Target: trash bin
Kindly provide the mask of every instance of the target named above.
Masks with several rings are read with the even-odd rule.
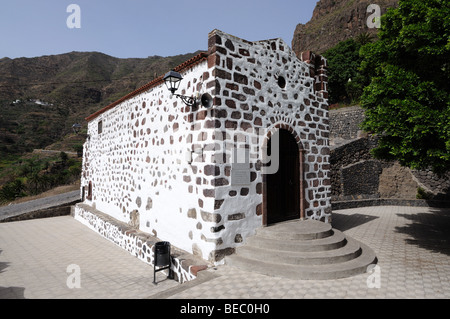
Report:
[[[157,285],[156,278],[156,272],[157,272],[168,269],[168,279],[173,279],[173,275],[171,267],[170,242],[157,242],[154,247],[154,279],[153,284]]]
[[[170,243],[168,242],[159,242],[155,244],[155,266],[161,267],[170,265]]]

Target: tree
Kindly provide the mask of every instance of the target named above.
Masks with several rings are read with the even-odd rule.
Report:
[[[368,32],[363,32],[357,36],[355,40],[356,42],[362,46],[369,43],[373,42],[373,41],[375,38],[376,37],[372,34]]]
[[[360,46],[362,45],[353,39],[349,39],[340,42],[335,46],[324,53],[324,57],[326,57],[328,62],[328,83],[329,99],[331,104],[344,101],[358,98],[362,91],[361,87],[358,92],[355,86],[360,82],[357,81],[358,71],[361,61],[359,54]],[[346,91],[348,87],[350,91]]]
[[[61,159],[64,164],[66,164],[67,160],[68,160],[68,156],[67,153],[66,153],[62,151],[61,151],[59,156],[60,156]]]
[[[19,197],[21,197],[25,196],[25,186],[22,180],[18,178],[15,179],[7,183],[1,188],[0,189],[0,202],[12,201]]]
[[[398,8],[389,10],[382,18],[378,41],[361,47],[362,62],[360,70],[362,74],[371,78],[370,84],[365,88],[361,100],[361,106],[366,109],[366,118],[362,125],[365,130],[373,133],[380,137],[378,146],[374,151],[374,156],[383,159],[396,159],[403,165],[415,169],[423,169],[431,167],[437,174],[450,170],[450,95],[449,91],[450,75],[450,3],[446,0],[400,0]]]

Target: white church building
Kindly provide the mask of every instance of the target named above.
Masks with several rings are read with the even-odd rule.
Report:
[[[282,39],[278,39],[250,42],[214,29],[208,36],[208,49],[175,68],[171,73],[183,76],[174,95],[166,85],[162,76],[88,117],[88,138],[84,145],[82,177],[81,181],[83,201],[74,207],[74,217],[148,263],[152,263],[151,238],[169,242],[176,248],[196,256],[209,263],[219,264],[258,229],[282,221],[303,218],[331,222],[331,189],[329,171],[329,132],[326,65],[326,59],[306,51],[299,58]],[[182,274],[177,274],[188,279],[193,274]]]

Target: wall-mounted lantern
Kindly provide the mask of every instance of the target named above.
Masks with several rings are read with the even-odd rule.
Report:
[[[167,73],[163,78],[168,89],[172,94],[179,98],[188,106],[192,106],[196,107],[199,103],[206,108],[212,107],[213,103],[212,96],[207,93],[203,94],[199,101],[197,98],[176,94],[175,93],[178,89],[180,85],[181,80],[183,79],[180,73],[176,72],[172,70]]]

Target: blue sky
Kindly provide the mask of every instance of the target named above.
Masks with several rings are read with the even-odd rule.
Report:
[[[155,55],[168,56],[193,52],[207,49],[207,36],[210,31],[217,29],[250,41],[254,41],[281,37],[290,45],[296,25],[310,21],[317,0],[227,0],[223,1],[211,0],[130,0],[126,1],[88,0],[14,0],[0,2],[0,58],[32,57],[65,53],[73,51],[96,51],[120,58],[142,58]],[[80,28],[68,28],[67,21],[76,11],[66,12],[69,4],[77,4],[80,9]]]

